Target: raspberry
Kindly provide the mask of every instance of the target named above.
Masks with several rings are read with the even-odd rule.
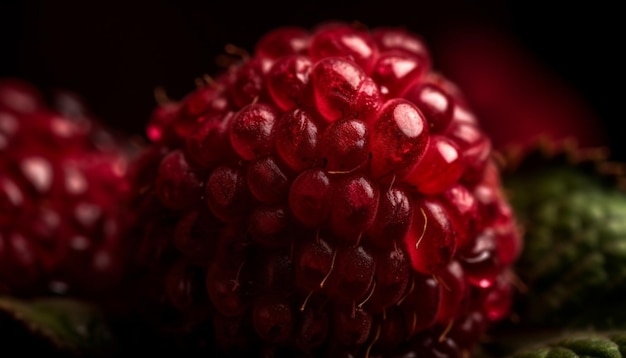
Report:
[[[0,292],[18,296],[57,294],[70,294],[96,298],[110,292],[122,282],[125,262],[122,237],[127,224],[123,203],[130,194],[126,171],[135,149],[133,145],[103,127],[89,112],[77,96],[64,90],[45,95],[29,83],[18,79],[7,78],[0,81]]]
[[[151,289],[164,299],[158,307],[174,307],[177,314],[161,322],[167,331],[185,334],[212,327],[204,336],[214,339],[217,351],[224,355],[297,354],[380,356],[413,349],[428,357],[450,352],[459,356],[472,350],[492,323],[505,319],[510,305],[511,267],[521,250],[521,236],[500,181],[499,168],[492,156],[490,138],[486,136],[457,86],[432,68],[430,54],[422,38],[401,28],[370,29],[336,21],[310,29],[283,27],[262,36],[251,56],[244,56],[186,97],[158,105],[147,126],[147,136],[153,141],[135,168],[141,193],[136,211],[142,216],[135,238],[140,238],[140,261],[156,276],[170,277],[165,285]],[[203,272],[194,284],[180,271]],[[205,292],[187,297],[201,286]]]

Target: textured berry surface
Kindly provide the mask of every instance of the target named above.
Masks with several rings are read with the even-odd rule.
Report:
[[[22,296],[50,294],[70,294],[97,297],[121,282],[124,260],[122,239],[127,217],[123,208],[130,189],[126,171],[135,149],[129,142],[122,141],[117,135],[106,130],[90,115],[85,106],[73,93],[59,92],[46,96],[30,84],[19,79],[0,79],[0,293]]]
[[[501,184],[499,169],[491,155],[491,143],[455,85],[433,69],[429,52],[422,38],[401,28],[369,28],[345,23],[326,23],[310,29],[282,27],[262,36],[252,54],[245,55],[184,98],[158,105],[146,129],[152,144],[134,167],[141,195],[136,202],[142,225],[133,237],[140,239],[138,263],[147,265],[156,285],[148,291],[163,299],[151,306],[166,313],[161,321],[169,332],[205,331],[205,339],[214,337],[217,351],[222,355],[385,356],[417,351],[419,356],[461,356],[469,354],[491,324],[508,316],[511,299],[511,268],[521,249],[521,235]]]

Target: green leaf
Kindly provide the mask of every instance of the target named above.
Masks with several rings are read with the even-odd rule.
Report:
[[[522,349],[513,354],[511,358],[616,358],[624,358],[626,351],[626,332],[602,333],[598,333],[588,332],[586,333],[571,334],[564,338],[558,338],[535,344],[527,348]]]
[[[552,157],[532,152],[518,162],[513,170],[507,172],[502,181],[510,196],[510,201],[524,233],[524,247],[514,271],[527,289],[516,297],[514,311],[519,319],[518,324],[531,327],[581,329],[587,328],[604,329],[626,329],[626,302],[623,298],[626,293],[626,192],[623,185],[626,181],[619,173],[625,173],[626,163],[612,163],[593,156],[584,161],[584,151],[576,148],[554,150]]]
[[[32,353],[46,354],[46,357],[108,357],[113,354],[115,346],[112,333],[104,316],[97,307],[85,302],[69,298],[41,298],[29,300],[22,300],[11,297],[0,297],[0,331],[9,333],[6,336],[3,332],[0,342],[6,339],[1,348],[2,356],[13,348],[19,351],[21,356],[27,352]]]

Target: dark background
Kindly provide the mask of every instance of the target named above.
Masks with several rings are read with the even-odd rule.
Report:
[[[218,70],[215,59],[229,43],[250,51],[259,35],[279,25],[300,25],[309,27],[321,21],[335,19],[361,22],[369,27],[393,25],[404,26],[423,35],[436,50],[437,40],[442,34],[478,24],[485,25],[511,36],[562,80],[581,94],[598,116],[598,125],[607,129],[613,157],[626,160],[626,148],[620,126],[623,119],[624,83],[623,27],[618,6],[596,1],[556,6],[546,2],[518,1],[452,1],[403,2],[398,0],[361,1],[314,1],[282,2],[260,1],[250,4],[238,1],[200,1],[36,0],[12,1],[0,0],[0,76],[20,76],[43,88],[58,87],[76,91],[84,97],[96,115],[113,126],[132,133],[142,133],[147,117],[154,106],[153,89],[162,85],[171,97],[179,98],[194,88],[194,78]]]

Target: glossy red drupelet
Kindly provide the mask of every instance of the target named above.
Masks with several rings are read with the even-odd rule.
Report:
[[[130,198],[130,186],[127,177],[127,169],[136,149],[130,142],[120,138],[102,127],[90,114],[77,96],[68,92],[58,91],[46,96],[31,84],[18,79],[0,79],[0,293],[22,296],[68,294],[92,298],[102,298],[120,284],[124,273],[126,251],[122,240],[128,217],[125,211],[126,198]]]
[[[161,297],[176,309],[167,326],[187,332],[209,321],[219,353],[259,355],[263,352],[277,354],[385,356],[404,351],[419,351],[421,356],[436,356],[439,349],[458,357],[471,351],[491,324],[507,317],[511,290],[511,268],[522,246],[514,216],[499,181],[499,170],[491,154],[491,143],[457,87],[433,69],[428,49],[420,37],[401,28],[366,28],[343,23],[328,23],[309,30],[293,27],[279,28],[261,37],[252,56],[245,56],[181,100],[162,103],[154,111],[146,132],[153,143],[137,166],[142,190],[137,211],[144,213],[140,261],[152,268],[154,277],[167,276]]]

